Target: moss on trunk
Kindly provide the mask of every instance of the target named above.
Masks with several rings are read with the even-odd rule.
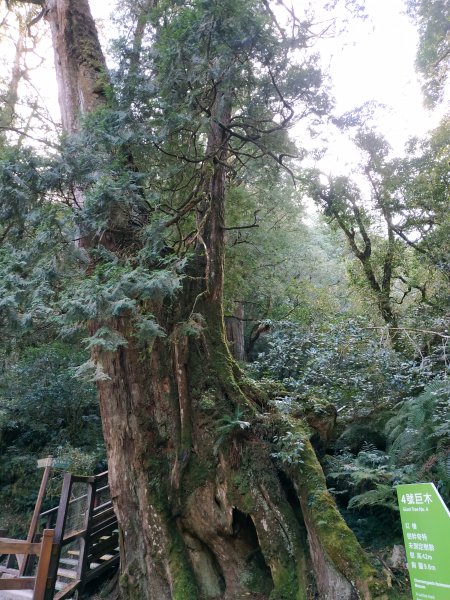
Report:
[[[272,440],[275,430],[280,437],[298,426],[269,411],[266,393],[244,378],[227,347],[222,306],[224,268],[225,194],[233,90],[216,87],[208,127],[206,157],[196,210],[197,243],[185,277],[183,289],[175,301],[141,308],[154,316],[167,333],[167,339],[157,339],[149,348],[138,347],[131,317],[125,315],[104,323],[90,322],[91,333],[106,324],[117,331],[128,343],[111,353],[95,348],[92,357],[107,376],[97,383],[109,464],[111,493],[120,528],[121,552],[121,591],[125,600],[234,600],[257,591],[271,600],[307,600],[309,587],[316,582],[322,597],[343,600],[370,599],[373,573],[357,541],[340,516],[326,487],[319,463],[306,438],[303,464],[281,477],[274,460]],[[64,127],[69,133],[78,130],[80,114],[104,105],[105,95],[99,79],[104,63],[87,0],[47,0],[47,16],[52,26]],[[111,214],[108,229],[99,238],[93,233],[86,236],[86,249],[100,243],[119,256],[125,249],[113,231],[121,225],[117,214]],[[300,497],[298,508],[285,486],[292,480]],[[141,243],[139,235],[129,245]],[[314,566],[314,577],[309,576],[310,565]]]

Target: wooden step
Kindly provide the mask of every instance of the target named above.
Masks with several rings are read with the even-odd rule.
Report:
[[[77,559],[69,558],[60,558],[60,563],[65,564],[63,565],[77,566],[79,561]]]
[[[94,560],[100,557],[104,554],[115,553],[117,549],[119,541],[118,538],[118,534],[114,533],[105,540],[99,540],[94,543],[90,544],[88,556]]]
[[[57,573],[58,576],[61,577],[74,580],[77,579],[77,572],[72,570],[62,568],[58,568]]]
[[[0,591],[0,600],[33,600],[33,591],[29,590],[10,590],[6,591]]]
[[[120,561],[119,554],[109,561],[103,563],[98,567],[92,570],[87,573],[85,578],[84,583],[88,583],[97,578],[101,574],[108,571],[108,570],[118,566]]]
[[[9,591],[0,591],[0,600],[33,600],[33,591],[29,590],[13,590]]]
[[[99,560],[104,561],[110,560],[116,556],[114,555],[108,554],[102,555],[104,556],[99,557]]]
[[[67,587],[67,583],[57,580],[56,579],[55,588],[57,591],[61,591],[63,589]]]
[[[71,597],[78,587],[80,582],[78,579],[77,581],[71,583],[71,584],[67,585],[55,595],[54,596],[53,600],[62,600],[69,597],[70,595]]]

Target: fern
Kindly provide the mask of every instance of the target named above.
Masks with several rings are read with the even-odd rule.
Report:
[[[225,415],[219,419],[218,423],[217,432],[220,434],[214,446],[214,454],[217,454],[219,449],[225,442],[230,440],[233,437],[237,437],[250,428],[251,423],[242,419],[244,412],[238,407],[233,415]]]
[[[352,497],[348,505],[349,510],[354,508],[359,509],[369,507],[383,507],[391,510],[398,511],[398,506],[394,488],[390,485],[384,484],[378,484],[377,488]]]
[[[412,465],[416,470],[418,477],[423,477],[426,472],[428,478],[434,474],[442,486],[448,483],[440,480],[450,478],[450,379],[437,379],[427,385],[423,392],[419,396],[405,402],[397,415],[388,422],[386,427],[390,444],[389,452],[393,463],[399,465]]]

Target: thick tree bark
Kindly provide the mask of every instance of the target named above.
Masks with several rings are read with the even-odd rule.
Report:
[[[172,307],[164,303],[147,307],[164,327],[169,336],[141,349],[133,336],[133,321],[125,316],[109,322],[128,342],[112,353],[95,349],[93,357],[108,377],[97,383],[109,463],[111,491],[121,531],[121,586],[123,597],[132,600],[181,600],[257,598],[304,600],[315,581],[323,599],[347,600],[372,598],[368,587],[374,575],[360,546],[341,518],[326,488],[319,464],[300,422],[297,433],[305,438],[305,462],[280,474],[272,458],[274,436],[283,436],[294,424],[275,412],[271,412],[263,392],[245,381],[227,346],[222,306],[224,267],[225,192],[228,146],[227,124],[231,117],[231,95],[219,88],[212,111],[207,146],[208,161],[198,209],[196,251],[188,269],[183,289]],[[105,100],[98,80],[103,74],[104,64],[87,0],[48,0],[48,15],[54,40],[64,126],[69,133],[78,129],[79,114],[96,108]],[[182,323],[187,321],[196,335],[186,333]],[[90,323],[92,334],[100,324]],[[114,249],[111,237],[108,248]]]
[[[79,130],[80,116],[92,111],[105,103],[106,64],[90,9],[88,0],[47,0],[45,7],[46,18],[50,25],[55,57],[55,69],[58,83],[59,99],[63,129],[70,134]]]
[[[225,321],[227,338],[231,352],[234,358],[239,361],[245,361],[246,359],[244,328],[245,321],[244,304],[241,302],[234,302],[235,306],[234,315],[226,317]]]

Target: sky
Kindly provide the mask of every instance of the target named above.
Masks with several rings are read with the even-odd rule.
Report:
[[[422,136],[429,130],[437,126],[444,110],[429,111],[424,108],[419,79],[414,67],[418,36],[414,25],[404,13],[404,0],[365,0],[365,9],[368,16],[365,20],[355,18],[349,23],[347,32],[336,38],[321,42],[323,63],[332,77],[332,89],[336,102],[335,113],[339,115],[374,100],[385,106],[376,110],[374,119],[377,130],[385,136],[392,148],[393,155],[402,156],[406,141],[413,136]],[[346,174],[359,161],[359,154],[349,140],[335,132],[327,131],[324,140],[328,147],[328,151],[320,162],[321,169],[336,174]]]
[[[404,13],[404,0],[364,0],[368,18],[364,20],[354,18],[349,21],[347,32],[338,37],[319,42],[324,66],[329,72],[333,82],[332,89],[336,102],[335,114],[342,114],[373,99],[386,106],[376,112],[376,126],[391,144],[394,154],[401,155],[406,140],[413,135],[422,135],[438,124],[441,115],[438,111],[428,112],[423,106],[419,81],[414,69],[417,34],[414,26]],[[327,152],[318,165],[321,169],[334,174],[348,173],[358,161],[359,155],[349,140],[328,129],[312,143],[306,140],[305,132],[300,127],[292,132],[300,138],[300,144],[309,147],[327,147]],[[52,115],[57,116],[57,92],[51,57],[52,51],[48,36],[42,53],[47,57],[46,61],[32,76],[43,97],[47,102]],[[100,26],[101,31],[108,31],[107,19],[113,3],[103,0],[90,0],[91,9]],[[293,0],[294,6],[301,0]]]

